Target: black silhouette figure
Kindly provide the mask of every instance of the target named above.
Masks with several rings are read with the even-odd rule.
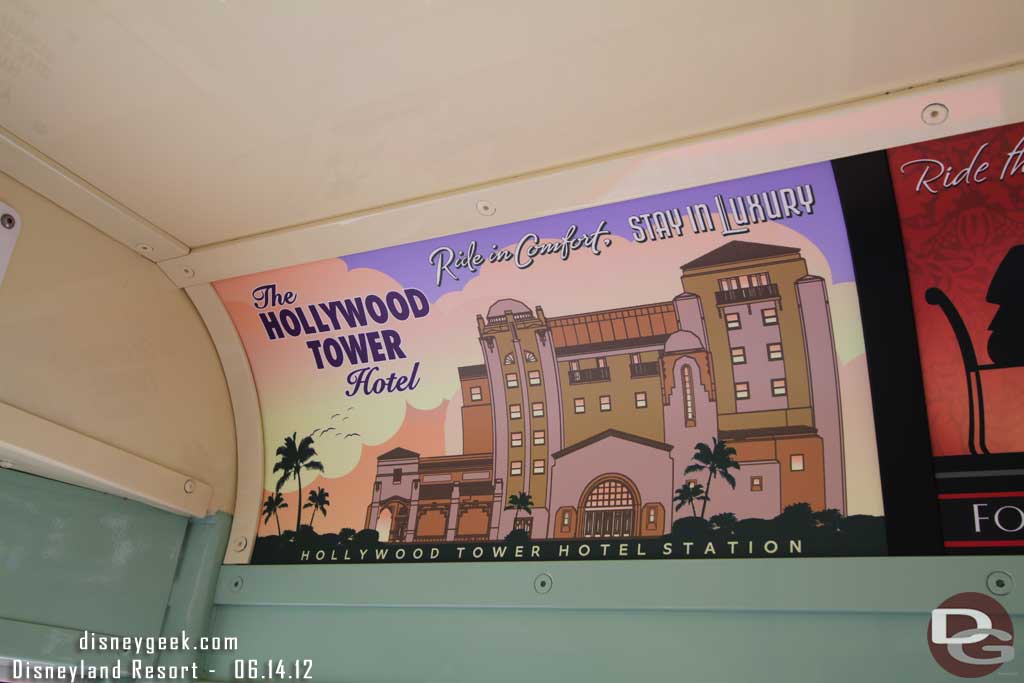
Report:
[[[985,439],[985,413],[981,372],[1024,365],[1024,245],[1017,245],[1010,249],[995,273],[985,300],[1000,306],[989,327],[992,332],[988,346],[992,364],[980,365],[965,323],[955,306],[940,288],[929,288],[925,294],[926,301],[941,308],[951,326],[961,352],[967,386],[969,415],[968,434],[969,448],[971,455],[990,454]],[[975,441],[977,425],[977,444]]]
[[[989,354],[995,364],[1008,367],[1024,365],[1024,245],[1016,245],[1009,250],[995,273],[986,297],[987,302],[1000,305],[988,328],[992,333],[988,343]]]

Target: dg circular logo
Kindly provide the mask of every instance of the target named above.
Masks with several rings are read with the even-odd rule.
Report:
[[[1014,658],[1013,637],[1013,625],[1009,615],[999,602],[984,594],[972,592],[953,595],[932,611],[928,629],[928,642],[931,653],[936,662],[947,671],[959,677],[976,678],[989,675]]]

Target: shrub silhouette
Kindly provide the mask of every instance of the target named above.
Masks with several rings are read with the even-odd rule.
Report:
[[[726,535],[731,535],[737,526],[738,521],[734,513],[728,512],[713,515],[709,520],[714,530]]]
[[[737,522],[734,531],[734,535],[738,538],[755,541],[770,539],[775,538],[778,534],[777,520],[755,519],[745,519]]]
[[[302,543],[313,543],[320,537],[309,524],[303,524],[300,529],[297,535],[297,539]]]
[[[788,505],[775,519],[737,519],[734,513],[726,512],[713,515],[710,520],[689,514],[674,521],[670,530],[663,538],[678,542],[691,543],[698,549],[708,542],[716,543],[719,555],[723,553],[721,543],[740,542],[738,555],[745,554],[748,542],[753,544],[751,552],[764,556],[763,543],[774,541],[780,549],[776,556],[786,556],[789,542],[800,542],[803,556],[877,556],[887,554],[884,518],[867,515],[842,516],[836,509],[814,510],[806,502]],[[380,536],[376,529],[355,530],[346,526],[337,533],[319,534],[307,524],[301,526],[298,535],[294,530],[284,529],[280,536],[270,535],[257,537],[252,560],[257,563],[294,563],[299,550],[328,550],[349,547],[369,547],[380,543]],[[505,536],[504,543],[524,544],[532,541],[530,535],[525,529],[514,529]],[[556,539],[536,539],[542,543]]]
[[[824,510],[813,513],[813,517],[818,526],[831,531],[835,533],[839,531],[842,518],[842,516],[838,509],[829,508]]]
[[[530,541],[530,534],[524,529],[514,529],[506,535],[505,540],[508,542],[521,543]]]
[[[808,531],[816,526],[813,510],[807,502],[789,504],[776,519],[779,529],[797,533]]]
[[[375,529],[364,529],[355,533],[353,539],[355,542],[361,545],[373,545],[379,543],[379,532]]]
[[[701,517],[684,517],[674,521],[672,525],[672,536],[678,538],[685,540],[689,540],[695,537],[705,537],[711,534],[711,523]]]

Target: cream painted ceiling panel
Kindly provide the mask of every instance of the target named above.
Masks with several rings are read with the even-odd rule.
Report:
[[[209,244],[636,148],[1023,60],[1024,1],[892,0],[754,2],[552,1],[490,2],[262,2],[235,0],[140,2],[136,0],[58,1],[0,0],[0,125],[190,246]]]

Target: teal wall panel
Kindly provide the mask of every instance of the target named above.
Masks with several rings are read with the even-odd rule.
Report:
[[[172,588],[163,626],[163,635],[174,636],[184,632],[196,637],[206,634],[210,625],[216,584],[227,545],[231,524],[231,516],[224,513],[217,513],[203,519],[190,519],[183,545],[179,564]],[[181,650],[162,652],[158,659],[159,665],[170,666],[177,665],[186,666],[195,661],[202,663],[202,653]]]
[[[81,629],[128,635],[187,633],[237,637],[237,652],[164,653],[159,664],[186,664],[195,656],[209,680],[231,680],[235,659],[312,659],[315,681],[610,681],[635,680],[936,681],[955,680],[932,662],[925,639],[929,610],[957,591],[986,591],[986,578],[993,569],[1024,577],[1024,557],[994,557],[723,560],[664,562],[575,562],[550,566],[540,563],[261,567],[220,565],[231,519],[225,515],[190,521],[131,501],[9,471],[0,471],[0,655],[55,661],[78,661],[77,638]],[[1016,587],[999,601],[1016,617],[1024,613],[1024,593]],[[546,570],[555,578],[552,591],[541,595],[533,590],[533,577]],[[1024,670],[1015,660],[999,673],[1020,677]],[[85,660],[101,664],[104,658],[84,653]]]
[[[206,662],[218,679],[229,680],[235,658],[312,658],[314,680],[329,681],[448,683],[485,680],[493,682],[602,681],[700,681],[709,682],[777,681],[798,682],[931,681],[960,680],[946,674],[932,661],[926,642],[927,614],[887,614],[598,610],[399,608],[234,607],[217,609],[213,631],[239,636],[241,650],[209,657]],[[1004,667],[1004,672],[1015,671],[1016,662]]]
[[[212,633],[239,638],[239,651],[209,655],[205,663],[212,679],[230,680],[234,659],[311,659],[317,681],[588,681],[660,680],[741,681],[956,681],[933,662],[925,639],[930,610],[957,592],[986,592],[987,576],[996,569],[1024,577],[1024,557],[957,557],[937,558],[836,558],[698,561],[533,563],[328,566],[224,566],[218,581]],[[1015,586],[1009,595],[997,598],[1015,618],[1024,613],[1024,592]],[[553,590],[542,595],[533,590],[533,578],[543,571],[553,576]],[[1024,658],[1003,666],[1001,674],[1024,676]]]
[[[1024,578],[1024,557],[958,556],[939,558],[898,557],[716,560],[567,562],[555,564],[536,562],[399,564],[359,565],[224,566],[218,580],[216,600],[219,605],[271,605],[519,607],[630,609],[634,610],[681,609],[926,612],[953,594],[969,590],[985,592],[987,575],[997,569]],[[1024,587],[1000,599],[1009,612],[1024,614]],[[541,594],[534,590],[534,579],[543,572],[553,578],[551,591]]]
[[[3,588],[0,615],[9,631],[18,625],[48,627],[51,637],[65,629],[87,629],[104,634],[160,635],[188,519],[129,500],[9,470],[0,470],[0,584]],[[14,635],[0,642],[0,655],[19,656],[14,643]],[[77,657],[77,651],[64,654]],[[57,656],[56,646],[51,654]]]
[[[120,659],[123,667],[129,666],[129,657],[119,656],[106,652],[79,651],[77,647],[83,631],[0,619],[0,656],[10,657],[39,662],[75,662],[83,661],[88,665],[109,665]],[[10,670],[0,660],[0,681],[10,679]]]

